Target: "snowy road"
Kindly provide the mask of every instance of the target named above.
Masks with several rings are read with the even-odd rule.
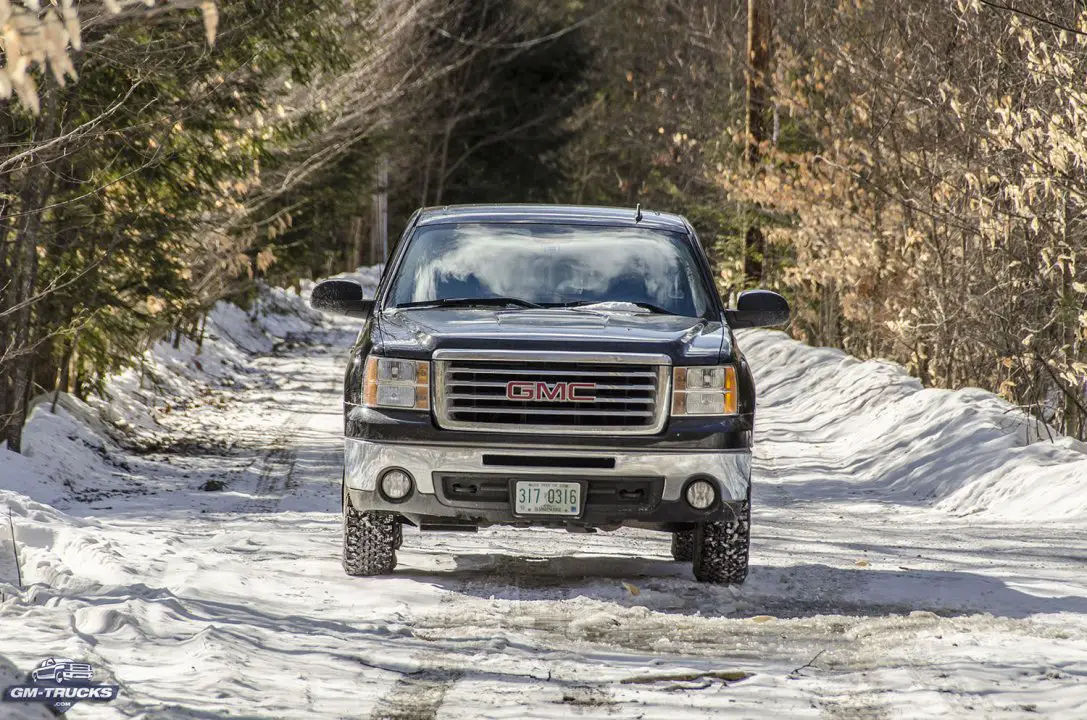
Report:
[[[46,489],[6,498],[15,511],[26,592],[0,608],[0,658],[25,671],[47,654],[87,659],[123,687],[121,698],[110,705],[79,704],[69,717],[221,718],[645,718],[728,717],[898,718],[903,717],[1087,717],[1087,535],[1081,530],[1084,468],[1072,451],[1055,450],[1048,466],[1079,480],[1059,496],[1017,495],[995,482],[978,489],[967,482],[991,470],[964,448],[989,447],[985,457],[1007,451],[1007,428],[991,428],[970,397],[921,393],[893,367],[829,357],[768,334],[749,336],[748,355],[762,373],[751,576],[740,591],[699,585],[687,565],[670,561],[667,536],[638,531],[591,535],[491,528],[474,535],[407,533],[394,578],[348,578],[339,567],[340,385],[348,335],[339,329],[237,361],[244,384],[217,389],[161,418],[168,431],[139,453],[103,446],[99,471],[140,479],[138,493],[105,492],[45,505]],[[0,705],[0,717],[48,717],[40,708]],[[221,493],[199,490],[209,479],[226,483]],[[957,421],[958,410],[983,420]],[[1054,515],[1065,522],[1030,520]]]

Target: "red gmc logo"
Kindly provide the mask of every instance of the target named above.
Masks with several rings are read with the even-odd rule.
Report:
[[[585,383],[565,382],[549,383],[541,381],[511,381],[506,384],[506,397],[510,400],[533,401],[582,402],[592,402],[596,400],[595,391],[596,387],[595,383]]]

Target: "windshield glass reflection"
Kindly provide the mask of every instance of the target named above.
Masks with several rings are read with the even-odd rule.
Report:
[[[519,224],[460,224],[421,227],[412,237],[392,291],[390,305],[468,298],[510,298],[540,305],[584,304],[602,302],[643,303],[674,314],[692,317],[703,316],[710,304],[690,247],[684,235],[651,229]]]

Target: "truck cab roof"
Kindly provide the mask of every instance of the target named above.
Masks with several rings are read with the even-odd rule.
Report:
[[[688,233],[689,226],[685,219],[678,215],[643,209],[639,220],[635,208],[534,204],[483,204],[479,205],[455,205],[423,208],[416,223],[421,226],[439,224],[472,223],[527,223],[596,225],[613,226],[646,227]]]

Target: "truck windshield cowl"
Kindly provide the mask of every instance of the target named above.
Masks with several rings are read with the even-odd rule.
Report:
[[[646,228],[545,224],[463,223],[422,226],[410,239],[389,297],[389,307],[441,306],[443,301],[468,306],[473,298],[492,304],[550,307],[625,303],[647,311],[702,318],[713,305],[691,248],[691,241],[682,233]]]

